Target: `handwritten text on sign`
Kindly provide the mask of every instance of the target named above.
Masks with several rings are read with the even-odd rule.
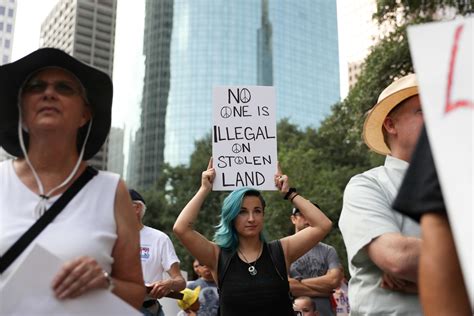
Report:
[[[277,149],[275,103],[275,91],[273,87],[263,86],[248,86],[242,87],[230,86],[228,87],[215,87],[213,93],[213,138],[213,166],[216,171],[216,178],[214,182],[213,189],[218,191],[233,190],[237,188],[247,186],[257,188],[261,190],[275,190],[274,177],[277,166]]]
[[[424,118],[434,159],[445,201],[454,237],[471,303],[474,307],[474,272],[472,268],[474,261],[474,234],[472,228],[474,221],[474,205],[472,195],[474,191],[473,180],[473,163],[474,135],[473,131],[474,113],[474,85],[473,42],[474,34],[473,29],[474,17],[445,22],[431,23],[413,26],[408,29],[410,49],[419,84]]]

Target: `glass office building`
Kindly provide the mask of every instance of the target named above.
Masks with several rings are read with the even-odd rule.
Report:
[[[158,1],[150,0],[146,1],[143,44],[144,66],[144,74],[142,96],[140,106],[140,125],[136,133],[135,140],[131,145],[132,162],[129,166],[130,184],[134,186],[147,188],[156,181],[162,166],[164,145],[165,121],[170,81],[170,42],[172,29],[173,9],[173,0],[164,0]]]
[[[339,100],[339,75],[336,1],[330,0],[212,0],[177,0],[159,1],[147,0],[144,40],[145,73],[139,126],[129,133],[130,138],[127,181],[134,186],[148,188],[157,178],[163,161],[174,165],[187,163],[194,148],[195,142],[211,132],[212,120],[212,92],[214,86],[229,85],[275,85],[277,96],[277,119],[286,118],[301,127],[317,127],[330,111],[330,107]],[[158,49],[147,49],[147,47],[162,47]],[[152,85],[146,80],[155,80]],[[162,24],[157,21],[159,16]]]
[[[186,163],[194,149],[194,142],[212,131],[212,88],[217,85],[274,85],[277,93],[277,118],[286,118],[301,127],[317,127],[330,110],[331,106],[339,100],[339,76],[336,2],[331,0],[301,0],[297,1],[281,0],[241,0],[237,1],[175,0],[174,6],[173,28],[171,46],[171,81],[167,108],[164,159],[172,165]]]

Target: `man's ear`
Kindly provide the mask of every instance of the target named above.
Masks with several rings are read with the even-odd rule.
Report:
[[[387,116],[384,120],[383,125],[383,127],[388,134],[396,134],[396,131],[394,121],[392,117]]]
[[[291,215],[290,218],[293,224],[294,226],[296,222],[296,217],[293,215]]]

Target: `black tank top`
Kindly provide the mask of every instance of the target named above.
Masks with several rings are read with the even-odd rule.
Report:
[[[257,275],[251,276],[248,271],[249,265],[240,259],[236,251],[232,258],[227,270],[223,284],[220,285],[220,315],[225,316],[233,316],[272,315],[279,316],[294,315],[291,300],[289,296],[289,284],[285,274],[283,279],[279,276],[274,266],[267,248],[265,244],[262,254],[255,264]]]

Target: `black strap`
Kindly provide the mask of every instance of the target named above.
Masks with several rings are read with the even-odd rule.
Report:
[[[237,251],[231,251],[227,249],[223,248],[221,248],[219,253],[218,260],[218,268],[217,272],[218,276],[218,288],[219,290],[222,286],[224,279],[226,273],[230,264],[232,258],[236,252]]]
[[[268,246],[269,253],[272,260],[273,264],[276,269],[277,273],[282,280],[283,280],[287,279],[287,275],[286,262],[284,255],[283,249],[281,243],[281,241],[277,239],[277,240],[272,241],[267,244]]]
[[[55,219],[55,218],[74,197],[98,172],[97,170],[89,166],[85,170],[59,198],[24,234],[8,249],[4,255],[0,257],[0,274],[2,274],[43,230],[47,225]]]

